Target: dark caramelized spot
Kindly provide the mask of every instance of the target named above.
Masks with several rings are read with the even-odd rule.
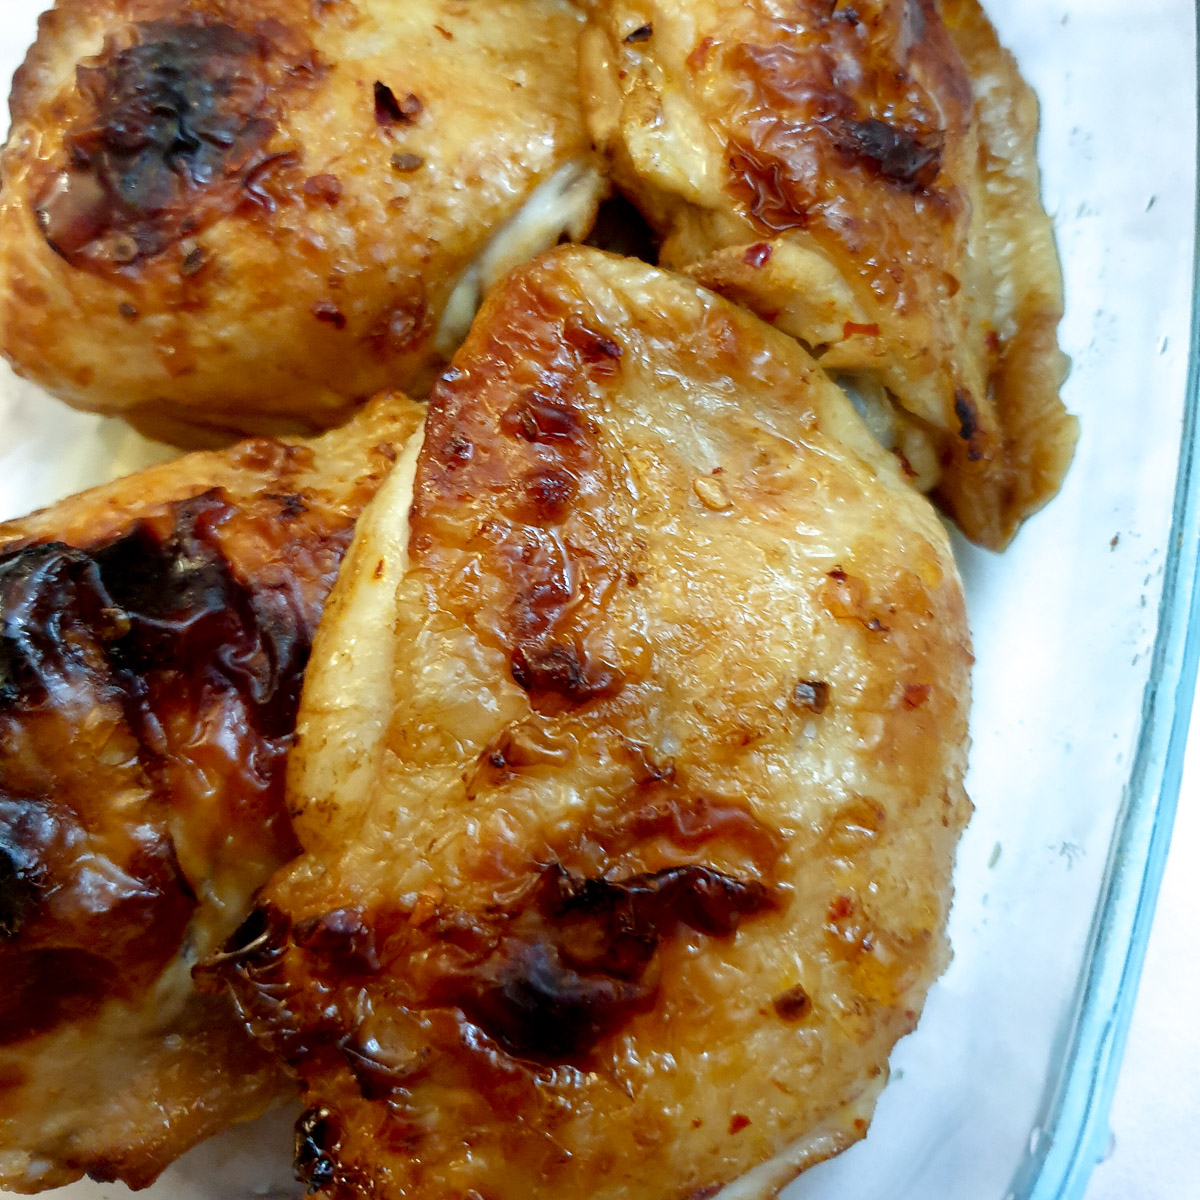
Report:
[[[773,1001],[773,1007],[777,1015],[783,1020],[789,1022],[797,1022],[803,1020],[812,1011],[812,1001],[804,987],[797,984],[776,996]]]
[[[128,266],[162,252],[167,246],[236,207],[262,161],[265,147],[276,129],[281,93],[307,89],[319,74],[312,52],[281,27],[263,35],[216,22],[159,20],[133,26],[134,44],[120,50],[113,46],[77,68],[77,86],[85,101],[85,113],[66,132],[64,169],[43,188],[36,201],[37,219],[50,245],[74,265],[100,269]]]
[[[554,1063],[580,1060],[604,1037],[653,1004],[657,988],[656,955],[661,942],[682,925],[709,936],[729,936],[743,918],[765,911],[776,903],[770,889],[761,883],[740,881],[706,866],[679,867],[617,881],[579,877],[556,865],[546,868],[523,906],[510,913],[492,951],[481,959],[440,981],[434,1000],[459,1006],[470,1020],[515,1056]]]
[[[544,398],[535,392],[530,392],[515,405],[504,413],[501,419],[501,429],[510,436],[517,437],[533,443],[564,441],[570,442],[582,438],[587,432],[586,424],[577,409],[563,405],[551,399]]]
[[[811,680],[797,681],[793,689],[792,700],[797,707],[805,709],[819,715],[824,712],[828,704],[830,692],[829,684],[823,681]]]
[[[293,937],[296,944],[325,960],[330,967],[342,975],[378,972],[380,965],[375,944],[374,931],[366,924],[360,911],[353,909],[340,909],[304,920],[295,925]]]
[[[415,94],[409,93],[399,99],[389,86],[377,80],[374,84],[375,121],[381,126],[412,123],[423,110],[423,103]]]
[[[637,28],[623,38],[624,44],[637,44],[647,41],[652,37],[653,31],[652,24],[648,23]]]
[[[399,173],[410,173],[415,171],[423,165],[425,160],[422,156],[409,152],[397,152],[391,156],[390,162],[392,169]]]
[[[945,137],[938,131],[915,131],[895,126],[875,118],[842,121],[835,129],[834,136],[838,148],[849,160],[863,163],[889,182],[913,191],[931,188],[940,170]]]
[[[567,343],[578,351],[584,362],[592,365],[607,364],[606,360],[619,360],[623,352],[621,346],[611,338],[570,317],[564,325],[564,338]]]
[[[981,444],[984,435],[980,423],[979,412],[972,397],[964,390],[960,389],[955,391],[954,411],[960,425],[959,437],[968,444],[967,455],[968,461],[974,462],[982,459],[984,454]]]
[[[306,1186],[309,1194],[316,1193],[334,1182],[337,1174],[336,1154],[340,1141],[340,1134],[334,1118],[328,1109],[315,1107],[305,1111],[296,1122],[295,1135],[294,1167],[297,1179]]]
[[[552,643],[548,645],[518,645],[513,654],[511,668],[514,681],[528,692],[551,692],[575,702],[580,703],[611,693],[621,685],[621,674],[603,665],[591,662],[574,646]]]
[[[32,875],[17,858],[14,848],[0,844],[0,940],[15,937],[20,931],[26,915],[38,901],[38,891]]]
[[[551,467],[545,467],[532,472],[525,478],[525,491],[531,518],[541,523],[553,523],[561,520],[576,495],[577,482],[569,472]]]
[[[347,320],[343,312],[333,304],[326,302],[317,302],[312,309],[312,313],[317,320],[329,325],[339,331],[344,330],[347,324]]]
[[[306,196],[321,200],[335,207],[341,199],[343,188],[340,180],[337,176],[330,174],[320,174],[309,177],[304,184],[304,191]]]

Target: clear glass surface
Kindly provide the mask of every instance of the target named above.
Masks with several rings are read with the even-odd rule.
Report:
[[[955,961],[932,991],[918,1031],[896,1047],[891,1079],[866,1142],[804,1176],[785,1194],[792,1200],[1041,1200],[1078,1198],[1107,1139],[1107,1115],[1174,811],[1197,650],[1187,639],[1199,537],[1194,465],[1196,378],[1189,376],[1196,180],[1196,15],[1189,0],[985,0],[985,6],[1041,98],[1044,199],[1056,222],[1068,287],[1061,341],[1075,363],[1064,397],[1083,422],[1078,454],[1062,494],[998,557],[957,541],[977,651],[970,788],[977,809],[960,848],[951,929]],[[69,412],[0,368],[0,516],[14,515],[163,455],[115,422]],[[171,1200],[300,1195],[287,1167],[287,1113],[200,1146],[144,1195]],[[33,34],[38,0],[5,0],[0,39],[0,73],[11,74]],[[79,1200],[118,1196],[121,1186],[80,1183],[55,1194]]]

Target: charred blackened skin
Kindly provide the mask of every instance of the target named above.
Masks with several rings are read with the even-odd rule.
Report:
[[[164,712],[179,704],[197,706],[197,719],[231,692],[265,749],[285,743],[293,728],[311,636],[303,616],[277,595],[253,592],[234,579],[215,534],[232,509],[227,499],[215,491],[177,504],[172,528],[164,539],[146,522],[111,542],[86,550],[51,542],[0,555],[0,732],[5,743],[38,738],[38,712],[54,711],[66,689],[90,688],[119,702],[152,782],[157,778]],[[81,928],[42,917],[39,901],[42,891],[69,894],[77,855],[87,852],[89,814],[69,808],[57,796],[20,796],[12,784],[8,760],[0,754],[0,976],[40,969],[38,988],[0,996],[0,1040],[27,1036],[83,997],[131,985],[134,969],[120,938],[138,937],[137,970],[155,973],[176,951],[196,900],[180,871],[166,826],[139,828],[130,858],[117,864],[132,884],[112,894],[111,939],[92,928],[94,896],[76,906],[90,914]],[[281,753],[263,753],[262,770],[282,761]]]
[[[909,191],[919,191],[931,188],[940,170],[944,139],[939,133],[919,134],[874,118],[863,120],[838,121],[831,129],[840,152],[849,160],[859,162],[889,182]]]
[[[37,892],[34,883],[27,871],[23,870],[12,850],[0,844],[0,941],[19,935],[26,913],[36,904]]]
[[[392,89],[380,81],[375,81],[374,86],[374,95],[375,115],[377,124],[384,127],[397,124],[411,124],[423,110],[423,103],[415,94],[409,93],[399,100]]]
[[[798,707],[806,709],[818,715],[822,714],[829,703],[830,688],[827,682],[812,680],[801,680],[794,685],[792,699],[794,704]]]
[[[741,918],[772,908],[776,900],[766,884],[740,881],[706,866],[683,866],[617,881],[579,877],[556,864],[543,871],[524,908],[512,914],[490,955],[446,980],[434,1000],[459,1006],[467,1018],[516,1057],[552,1063],[580,1061],[604,1036],[652,1005],[657,990],[656,957],[660,943],[682,925],[713,937],[734,933]]]
[[[77,86],[91,109],[66,135],[67,167],[36,198],[36,216],[50,246],[74,265],[96,268],[129,266],[160,253],[180,237],[193,235],[215,216],[236,206],[243,186],[263,159],[263,149],[276,128],[275,92],[284,73],[291,87],[313,81],[319,72],[312,54],[281,63],[270,38],[219,23],[203,24],[161,20],[136,25],[137,43],[77,68]]]
[[[622,682],[621,673],[590,662],[573,646],[558,644],[544,646],[532,645],[518,647],[512,655],[511,668],[514,681],[528,693],[551,692],[578,704],[615,692]]]
[[[297,1179],[306,1185],[309,1194],[314,1194],[334,1182],[337,1173],[336,1154],[340,1136],[332,1115],[326,1108],[310,1108],[296,1121],[294,1165]]]
[[[979,424],[978,412],[970,395],[959,389],[955,394],[955,414],[960,424],[959,438],[968,443],[968,460],[972,462],[979,461],[984,455],[979,443],[982,433]]]

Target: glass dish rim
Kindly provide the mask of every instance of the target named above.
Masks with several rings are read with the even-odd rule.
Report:
[[[1192,304],[1179,464],[1150,674],[1143,697],[1141,727],[1096,906],[1058,1074],[1049,1083],[1038,1126],[1032,1131],[1029,1152],[1003,1200],[1081,1200],[1096,1164],[1105,1156],[1110,1139],[1108,1120],[1131,1022],[1177,808],[1200,655],[1200,125],[1197,121]],[[1193,37],[1200,52],[1200,2],[1194,8]],[[1196,54],[1197,98],[1200,102],[1200,53]]]

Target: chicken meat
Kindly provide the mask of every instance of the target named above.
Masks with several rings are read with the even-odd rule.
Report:
[[[226,441],[232,433],[310,432],[337,424],[362,400],[389,387],[419,394],[465,333],[483,289],[514,263],[562,239],[586,234],[605,186],[580,108],[576,46],[582,17],[566,0],[193,0],[61,0],[41,19],[39,36],[13,83],[11,133],[0,160],[0,349],[19,372],[77,407],[124,416],[149,435],[190,445]]]
[[[1078,428],[1058,397],[1067,366],[1055,340],[1064,302],[1051,224],[1039,198],[1036,101],[975,0],[588,0],[593,17],[583,48],[584,89],[594,135],[610,159],[616,180],[662,236],[661,260],[742,303],[805,343],[824,368],[852,391],[880,440],[897,454],[917,486],[933,493],[971,539],[996,550],[1006,545],[1021,521],[1056,493],[1073,453]]]
[[[420,405],[384,397],[341,430],[309,443],[254,439],[224,452],[201,452],[75,496],[30,517],[0,526],[0,1188],[31,1192],[68,1183],[82,1174],[144,1187],[181,1151],[233,1121],[256,1115],[289,1085],[277,1065],[250,1040],[224,995],[197,993],[190,972],[198,959],[214,952],[248,915],[254,891],[297,849],[284,804],[284,768],[314,629],[361,510],[424,415]]]
[[[960,585],[943,526],[837,389],[796,342],[694,282],[593,250],[562,246],[510,274],[488,298],[467,341],[433,391],[428,419],[363,517],[315,643],[289,774],[289,802],[303,854],[267,886],[252,917],[204,971],[227,983],[253,1033],[298,1075],[308,1107],[297,1128],[297,1168],[312,1190],[334,1200],[536,1199],[640,1200],[710,1196],[748,1172],[759,1195],[863,1136],[896,1039],[914,1027],[928,987],[947,962],[945,928],[955,843],[970,809],[963,790],[971,654]]]

